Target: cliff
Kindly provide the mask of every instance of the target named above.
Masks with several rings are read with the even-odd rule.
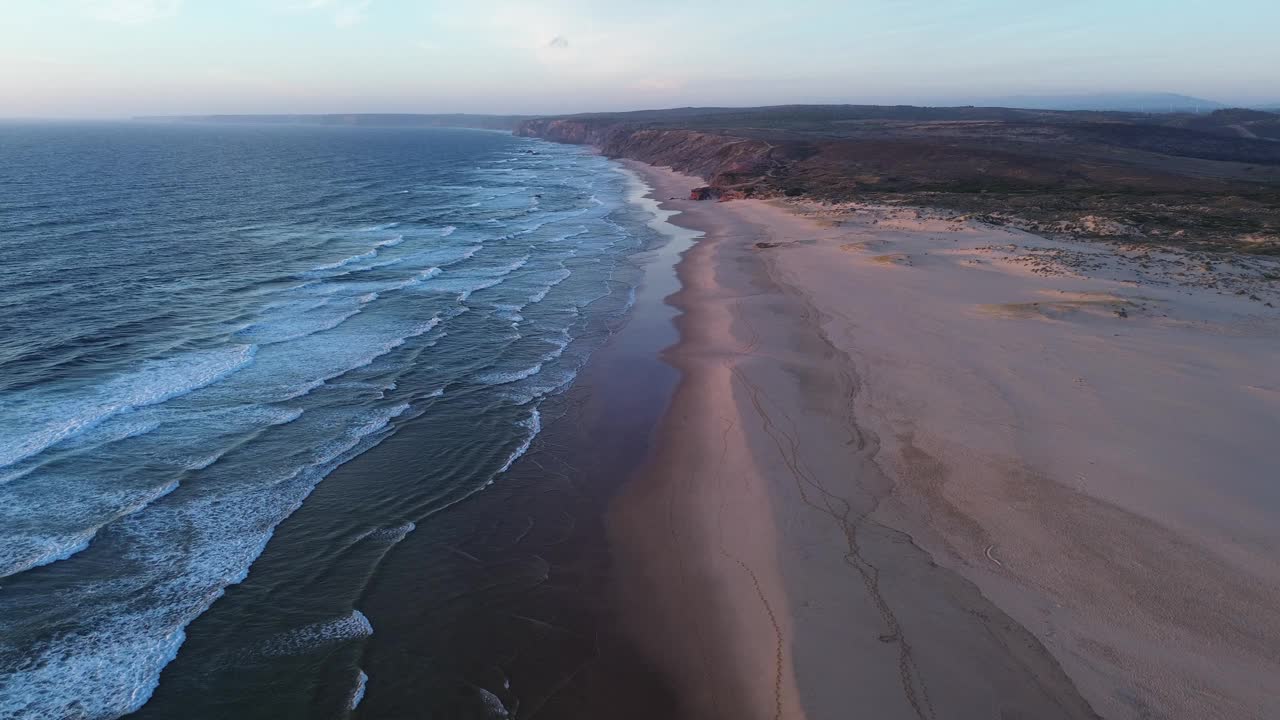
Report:
[[[545,118],[522,121],[514,131],[516,135],[566,143],[591,145],[608,157],[633,159],[654,165],[671,167],[678,171],[706,179],[711,187],[708,197],[762,197],[782,193],[782,181],[788,167],[805,154],[802,147],[776,145],[760,139],[745,138],[726,133],[691,129],[646,127],[642,125],[593,119]]]

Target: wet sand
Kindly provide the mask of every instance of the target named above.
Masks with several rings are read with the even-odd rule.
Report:
[[[676,688],[684,716],[703,718],[902,718],[1275,717],[1280,705],[1272,678],[1280,676],[1276,509],[1275,466],[1265,439],[1277,430],[1277,322],[1250,305],[1076,267],[1057,274],[991,249],[1031,236],[912,212],[779,206],[758,201],[696,202],[683,199],[699,180],[633,163],[680,225],[706,233],[677,268],[684,288],[672,298],[681,340],[664,355],[682,374],[648,464],[613,503],[609,523],[619,604],[633,639]]]

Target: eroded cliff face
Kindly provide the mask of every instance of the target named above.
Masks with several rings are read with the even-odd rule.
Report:
[[[522,122],[515,130],[516,135],[566,143],[591,145],[608,157],[632,159],[659,166],[667,166],[684,173],[702,177],[711,185],[707,197],[761,197],[780,193],[780,180],[791,159],[786,149],[761,140],[696,130],[648,128],[621,123],[610,123],[570,119],[536,119]]]

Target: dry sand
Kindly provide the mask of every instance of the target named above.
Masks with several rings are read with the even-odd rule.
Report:
[[[682,687],[689,716],[703,718],[1280,718],[1280,454],[1280,313],[1268,261],[1245,258],[1224,271],[1197,258],[1053,240],[914,210],[684,200],[696,179],[632,163],[680,224],[707,233],[679,265],[680,342],[666,353],[683,378],[659,431],[652,461],[616,501],[610,524],[621,576],[618,590],[639,641]]]

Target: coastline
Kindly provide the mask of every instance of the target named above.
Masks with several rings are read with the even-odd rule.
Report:
[[[662,355],[682,376],[655,436],[654,449],[640,478],[630,480],[615,500],[608,521],[616,562],[616,600],[632,636],[658,665],[667,669],[681,701],[679,717],[704,718],[796,717],[797,699],[784,642],[787,617],[778,569],[772,557],[774,528],[762,485],[751,482],[752,463],[743,461],[743,435],[718,412],[733,402],[724,364],[717,357],[734,338],[724,330],[726,306],[716,301],[714,254],[720,245],[721,227],[697,222],[683,206],[661,198],[687,195],[695,181],[675,174],[662,175],[638,163],[623,163],[643,178],[662,208],[680,211],[671,221],[703,234],[676,266],[681,288],[666,301],[680,312],[674,321],[680,336]],[[727,491],[737,496],[729,513]],[[746,554],[754,568],[740,558]]]
[[[674,341],[673,310],[662,300],[677,287],[673,266],[691,234],[654,219],[641,182],[632,175],[623,184],[616,164],[596,160],[620,194],[610,216],[644,243],[626,246],[625,274],[609,276],[610,307],[629,311],[589,313],[580,338],[595,348],[567,390],[545,398],[528,441],[501,448],[494,457],[509,457],[501,478],[485,486],[465,484],[416,497],[405,491],[441,472],[438,456],[425,450],[448,429],[427,419],[407,424],[387,441],[335,469],[279,531],[249,575],[189,628],[185,652],[166,667],[164,680],[138,717],[168,717],[185,712],[277,716],[306,711],[336,717],[377,717],[427,713],[450,717],[526,716],[651,718],[669,715],[671,694],[663,679],[615,628],[608,592],[612,566],[602,520],[605,506],[625,476],[644,460],[652,427],[666,406],[677,372],[658,358],[658,350]],[[353,536],[328,573],[296,561],[298,548],[308,549],[318,532],[331,532],[334,518],[356,516],[359,507],[395,514],[372,532]],[[246,616],[270,643],[321,635],[315,646],[259,658],[252,640],[240,640]],[[195,711],[188,703],[203,692],[220,698]]]
[[[1032,246],[1034,236],[904,209],[788,205],[752,200],[720,203],[683,200],[700,180],[625,159],[679,224],[705,233],[677,267],[683,286],[672,298],[681,339],[663,355],[682,375],[646,466],[615,499],[608,522],[616,563],[618,601],[633,637],[675,684],[684,716],[699,717],[819,718],[862,707],[878,718],[1147,716],[1266,717],[1279,700],[1261,689],[1280,633],[1264,599],[1278,586],[1266,511],[1246,502],[1266,498],[1263,429],[1277,384],[1262,359],[1275,344],[1274,318],[1248,316],[1252,306],[1145,286],[1124,295],[1136,282],[999,254],[996,243]],[[1169,407],[1222,396],[1217,371],[1238,373],[1244,388],[1212,411],[1225,426],[1196,463],[1195,429]],[[1206,369],[1203,387],[1188,385],[1185,369],[1159,365],[1177,347]],[[1227,488],[1197,489],[1197,473],[1209,462],[1234,475]],[[1212,514],[1191,512],[1205,499],[1231,502]],[[1229,337],[1228,347],[1213,349],[1212,338]],[[1135,360],[1156,366],[1145,375]]]
[[[450,716],[521,717],[529,716],[646,718],[671,716],[676,702],[666,677],[618,626],[610,589],[616,566],[602,521],[611,498],[650,450],[652,429],[667,406],[678,375],[657,353],[677,338],[671,320],[675,311],[663,301],[679,285],[673,268],[696,234],[665,223],[665,215],[644,197],[648,188],[636,174],[623,171],[628,183],[624,212],[634,221],[643,219],[659,236],[629,257],[640,272],[624,320],[603,330],[607,335],[545,420],[541,431],[501,479],[414,532],[416,547],[397,555],[384,573],[386,588],[376,587],[366,596],[371,618],[396,617],[396,625],[383,621],[362,661],[374,686],[361,708],[374,716],[412,714],[426,707]],[[439,597],[433,583],[442,579],[464,590],[451,597]],[[404,673],[403,656],[425,652],[431,653],[414,661],[414,672]],[[415,612],[404,612],[406,596],[428,604]],[[416,579],[407,594],[404,578]]]
[[[267,181],[259,193],[232,193],[191,235],[215,250],[228,216],[257,220],[264,197],[292,210],[266,224],[241,225],[203,269],[125,232],[102,237],[125,258],[115,296],[78,329],[125,343],[102,367],[67,374],[62,352],[34,352],[9,382],[40,411],[8,417],[15,429],[42,431],[69,417],[86,434],[8,471],[13,537],[62,541],[61,524],[126,509],[61,558],[4,577],[4,622],[0,714],[191,717],[759,718],[1251,718],[1280,718],[1280,517],[1274,445],[1280,401],[1280,257],[1124,240],[1076,241],[1065,227],[1044,238],[1000,217],[900,205],[799,200],[688,201],[701,179],[587,150],[480,131],[453,138],[491,145],[492,154],[455,180],[432,164],[433,143],[406,131],[405,144],[370,142],[393,165],[317,162],[306,134],[251,132],[305,173],[242,173],[235,164],[192,163]],[[148,277],[203,277],[169,323],[118,325],[157,307],[130,284],[145,255],[167,260]],[[225,341],[238,363],[212,381],[199,359]],[[68,315],[29,313],[35,339],[58,337]],[[198,214],[210,197],[195,183],[172,205]],[[135,481],[163,480],[139,505],[115,491]],[[49,237],[80,237],[81,205]],[[61,478],[95,478],[83,495],[63,497]],[[226,148],[211,140],[185,145],[221,158]],[[32,279],[55,266],[30,252]],[[330,180],[352,188],[335,205]],[[131,176],[141,188],[165,174]]]

